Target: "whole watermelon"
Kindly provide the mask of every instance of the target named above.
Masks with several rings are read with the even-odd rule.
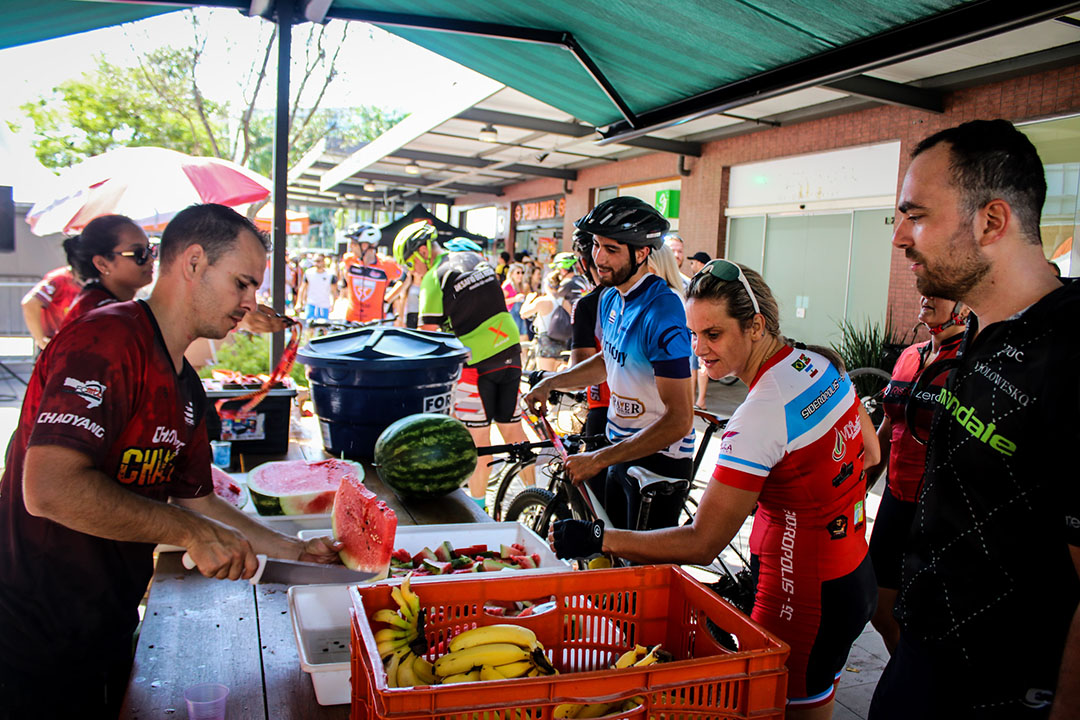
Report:
[[[460,421],[443,414],[422,413],[405,417],[388,426],[381,434],[375,444],[374,459],[380,478],[402,496],[425,498],[439,497],[455,490],[473,473],[477,462],[476,447],[467,429]]]

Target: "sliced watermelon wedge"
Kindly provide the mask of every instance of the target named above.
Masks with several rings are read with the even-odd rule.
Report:
[[[377,577],[386,577],[394,547],[397,524],[396,514],[354,475],[350,474],[342,478],[333,506],[332,521],[334,537],[345,545],[339,554],[344,565],[352,569],[376,573]]]

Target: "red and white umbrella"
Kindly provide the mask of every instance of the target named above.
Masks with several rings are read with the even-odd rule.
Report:
[[[77,233],[94,218],[106,214],[122,214],[131,218],[149,232],[160,232],[172,217],[192,203],[214,203],[235,206],[261,200],[269,196],[272,186],[269,180],[230,161],[211,157],[194,157],[168,149],[153,147],[133,147],[116,149],[88,159],[62,174],[57,182],[58,194],[53,199],[37,202],[25,217],[35,235],[43,236],[58,233]]]

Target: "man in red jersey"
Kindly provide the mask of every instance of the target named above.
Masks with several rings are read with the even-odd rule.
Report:
[[[194,338],[222,338],[252,310],[265,263],[267,243],[249,220],[223,205],[199,205],[180,212],[162,234],[160,277],[149,300],[114,303],[87,313],[62,328],[39,358],[25,395],[19,425],[9,445],[5,470],[0,482],[0,718],[59,717],[78,707],[80,717],[116,717],[128,679],[137,608],[153,572],[152,549],[157,542],[186,547],[203,575],[232,580],[251,577],[257,566],[256,553],[312,561],[333,562],[337,550],[327,538],[305,543],[270,530],[213,494],[205,416],[207,401],[195,372],[182,355]]]
[[[65,266],[49,271],[24,297],[21,302],[26,325],[38,348],[43,349],[60,328],[67,313],[83,286],[75,277],[70,268]]]

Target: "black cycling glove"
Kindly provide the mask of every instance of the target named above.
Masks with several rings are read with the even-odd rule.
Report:
[[[602,520],[591,521],[572,519],[557,521],[553,526],[554,547],[557,557],[565,559],[584,558],[600,553],[602,549],[604,530],[604,524]]]

